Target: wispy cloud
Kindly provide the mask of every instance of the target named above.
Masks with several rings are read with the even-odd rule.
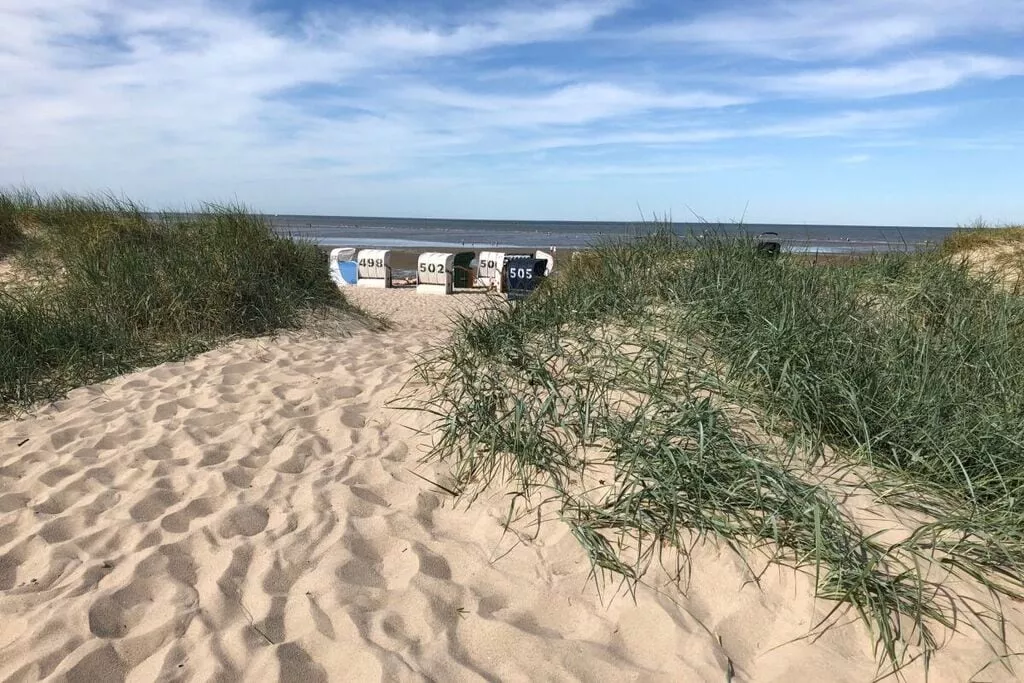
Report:
[[[431,27],[407,18],[399,19],[386,16],[367,16],[331,9],[311,13],[301,24],[307,36],[314,42],[332,46],[336,49],[360,58],[361,62],[378,66],[382,63],[409,58],[424,58],[456,55],[502,46],[563,40],[586,31],[597,21],[613,14],[625,5],[625,0],[589,0],[558,4],[542,9],[538,7],[513,7],[501,8],[482,15],[461,17],[462,23],[450,28]]]
[[[848,165],[861,164],[865,163],[871,160],[871,156],[867,154],[855,154],[841,157],[838,160],[839,163]]]
[[[39,4],[0,8],[0,68],[6,76],[0,83],[0,106],[5,112],[5,134],[0,133],[0,148],[9,155],[45,157],[48,151],[68,161],[119,153],[128,165],[140,156],[196,158],[196,153],[272,157],[285,151],[284,162],[311,153],[322,155],[326,145],[334,144],[339,164],[370,156],[399,156],[389,143],[401,143],[403,153],[422,147],[431,148],[437,140],[398,118],[383,116],[331,117],[279,98],[278,94],[299,86],[368,87],[374,74],[420,59],[572,37],[617,8],[615,2],[570,3],[544,11],[504,10],[474,17],[449,30],[401,23],[396,19],[319,13],[306,17],[293,33],[281,32],[269,17],[242,13],[199,0],[166,6],[155,12],[151,3],[131,2],[116,4],[102,0],[48,0]],[[367,103],[372,110],[382,108],[379,96]]]
[[[685,20],[652,27],[643,32],[647,38],[700,46],[707,50],[759,55],[779,59],[858,59],[897,49],[913,48],[944,39],[971,37],[979,33],[1012,35],[1024,29],[1024,4],[1018,0],[835,0],[824,2],[815,0],[777,1],[743,4],[741,9],[718,10]]]
[[[766,138],[795,140],[825,138],[847,138],[912,129],[923,123],[934,120],[942,115],[942,110],[937,108],[909,108],[903,109],[850,110],[820,116],[791,118],[783,122],[768,122],[753,126],[717,127],[696,125],[665,130],[633,130],[535,138],[525,142],[501,148],[501,152],[516,152],[572,148],[596,148],[614,146],[691,147],[726,141]]]
[[[970,80],[995,80],[1024,74],[1024,60],[982,55],[947,55],[936,57],[907,60],[874,67],[848,67],[797,72],[763,78],[758,84],[773,92],[806,97],[850,98],[874,98],[945,90]]]
[[[529,126],[541,124],[581,124],[614,117],[656,110],[678,110],[711,109],[749,103],[750,98],[703,92],[672,93],[635,89],[614,84],[597,82],[571,85],[541,94],[512,96],[490,93],[472,93],[434,88],[415,87],[404,92],[406,99],[419,105],[439,106],[470,113],[473,117],[485,115],[488,125],[513,126]]]

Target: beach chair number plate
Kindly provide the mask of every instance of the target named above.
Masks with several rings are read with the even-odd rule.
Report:
[[[424,263],[420,263],[420,271],[425,272],[441,274],[445,273],[445,264]]]
[[[380,268],[384,267],[384,262],[382,258],[374,259],[367,259],[363,258],[365,259],[360,259],[358,263],[360,267],[369,268]]]
[[[510,268],[509,273],[509,278],[513,279],[524,280],[522,279],[532,280],[534,274],[532,269],[518,268]]]

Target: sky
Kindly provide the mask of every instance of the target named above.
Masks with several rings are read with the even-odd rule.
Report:
[[[202,202],[235,202],[269,213],[543,220],[632,220],[654,216],[686,220],[883,225],[955,226],[981,219],[996,223],[1024,220],[1024,0],[791,0],[699,2],[692,0],[538,0],[281,1],[231,0],[0,0],[0,187],[33,187],[41,192],[112,193],[136,199],[152,209],[184,209]]]

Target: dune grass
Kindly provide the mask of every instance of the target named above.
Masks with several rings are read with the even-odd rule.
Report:
[[[132,202],[115,198],[41,197],[30,192],[0,193],[0,221],[15,225],[21,238],[15,260],[34,285],[0,287],[0,410],[10,410],[64,395],[69,389],[115,376],[134,368],[177,359],[208,349],[227,338],[257,336],[302,325],[310,315],[333,315],[351,310],[326,271],[326,258],[315,246],[275,235],[264,218],[238,207],[207,206],[187,215],[153,216]]]
[[[973,223],[963,227],[946,238],[940,246],[941,251],[947,255],[951,255],[981,248],[990,247],[998,247],[1010,245],[1024,245],[1024,225],[1009,224],[995,227],[979,219]]]
[[[1003,293],[938,252],[879,256],[841,265],[812,265],[797,256],[760,256],[750,240],[706,238],[695,248],[668,234],[655,234],[632,244],[605,244],[520,305],[496,305],[489,315],[459,318],[451,344],[419,367],[426,394],[418,408],[435,413],[439,436],[428,458],[450,462],[455,492],[470,499],[491,482],[506,482],[523,495],[547,491],[599,570],[635,583],[668,546],[684,560],[694,536],[724,540],[735,548],[815,572],[819,596],[835,602],[837,611],[819,627],[826,627],[846,608],[856,609],[875,634],[880,666],[892,672],[921,656],[926,663],[940,643],[934,627],[959,628],[963,619],[1001,641],[996,600],[983,605],[948,590],[925,565],[972,577],[996,595],[1019,595],[1024,585],[1023,461],[1019,457],[1024,436],[1024,300]],[[853,474],[882,502],[926,516],[892,543],[866,533],[842,501]],[[602,488],[588,485],[587,470],[615,472]]]
[[[16,250],[22,243],[24,236],[22,227],[17,219],[16,205],[13,197],[6,194],[0,193],[0,258]]]

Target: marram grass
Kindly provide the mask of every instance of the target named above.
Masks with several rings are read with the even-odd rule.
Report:
[[[937,252],[875,256],[848,264],[815,266],[796,256],[763,257],[749,240],[706,238],[696,247],[659,233],[632,244],[605,244],[524,302],[459,319],[450,344],[420,365],[421,408],[435,414],[438,437],[428,458],[451,463],[454,492],[470,498],[490,483],[508,483],[518,492],[547,491],[560,501],[561,514],[590,556],[597,576],[610,573],[633,583],[671,547],[684,560],[695,535],[723,541],[744,553],[765,551],[772,560],[814,572],[818,594],[837,606],[822,629],[849,607],[859,613],[874,633],[881,671],[895,672],[919,657],[926,663],[940,644],[935,627],[987,629],[1000,642],[998,599],[980,606],[923,575],[928,564],[974,579],[997,596],[1024,592],[1024,459],[1024,300],[1005,294]],[[863,532],[841,503],[840,481],[856,472],[882,503],[924,514],[928,522],[888,544]],[[588,467],[614,471],[614,481],[599,493],[582,486]],[[751,435],[750,421],[771,433]]]
[[[1024,246],[1024,225],[1016,225],[1010,224],[996,227],[979,220],[956,231],[945,239],[940,247],[943,253],[952,255],[975,249],[988,247],[1017,246]]]
[[[17,231],[18,252],[13,257],[33,286],[0,285],[0,412],[63,396],[69,389],[105,379],[139,367],[178,359],[207,349],[228,338],[257,336],[300,326],[311,318],[350,312],[350,308],[328,275],[325,256],[313,245],[274,234],[265,218],[239,207],[208,206],[187,215],[154,216],[133,203],[116,198],[42,197],[26,191],[0,193],[0,225]]]

